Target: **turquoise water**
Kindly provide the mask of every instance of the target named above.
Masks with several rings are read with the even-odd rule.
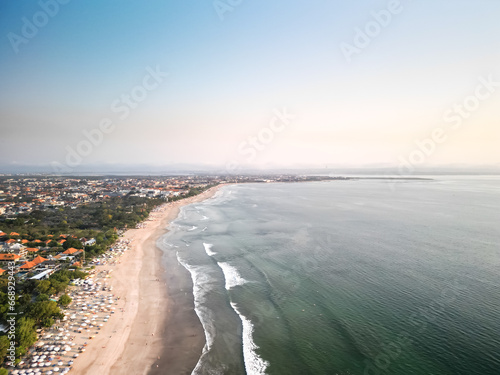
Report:
[[[500,193],[498,177],[435,177],[434,181],[411,181],[391,183],[380,180],[359,180],[290,184],[250,184],[224,187],[211,200],[185,207],[163,240],[164,251],[175,251],[179,260],[192,274],[196,309],[206,333],[208,343],[193,374],[416,374],[500,374],[500,229]]]

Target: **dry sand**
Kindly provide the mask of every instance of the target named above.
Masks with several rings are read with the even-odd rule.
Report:
[[[190,374],[199,359],[205,340],[203,329],[195,313],[190,275],[177,261],[174,254],[164,254],[156,245],[156,240],[166,232],[167,225],[176,218],[182,206],[204,200],[214,196],[220,185],[199,195],[168,204],[163,211],[152,213],[143,228],[129,230],[124,234],[125,238],[132,240],[131,247],[120,259],[117,265],[96,266],[101,269],[113,269],[108,285],[113,286],[114,295],[120,297],[115,313],[93,340],[89,341],[87,348],[74,363],[72,374],[135,374]]]

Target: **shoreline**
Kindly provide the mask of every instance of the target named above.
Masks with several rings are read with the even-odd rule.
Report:
[[[121,257],[118,266],[97,266],[101,269],[111,268],[112,274],[109,284],[113,286],[115,295],[120,297],[116,312],[97,337],[89,342],[87,349],[74,364],[72,373],[77,374],[98,373],[102,375],[111,374],[190,374],[198,361],[205,343],[205,337],[203,328],[194,310],[194,302],[192,292],[192,282],[188,271],[178,263],[175,255],[165,253],[155,244],[168,231],[167,226],[178,217],[181,207],[211,198],[225,183],[211,188],[198,195],[163,205],[161,211],[152,212],[142,228],[126,230],[122,238],[132,241],[130,250]]]

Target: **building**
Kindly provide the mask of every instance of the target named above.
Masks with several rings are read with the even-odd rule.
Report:
[[[21,258],[21,256],[15,254],[5,253],[1,253],[0,256],[0,262],[5,262],[3,263],[12,262],[16,262],[20,260]]]

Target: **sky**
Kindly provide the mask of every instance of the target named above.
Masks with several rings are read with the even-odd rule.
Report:
[[[292,0],[162,0],[108,0],[50,0],[32,1],[4,0],[0,4],[0,171],[15,171],[24,167],[68,173],[98,166],[188,166],[234,170],[241,168],[398,166],[400,171],[414,171],[427,166],[500,166],[500,2],[492,0],[392,0],[388,1]]]

